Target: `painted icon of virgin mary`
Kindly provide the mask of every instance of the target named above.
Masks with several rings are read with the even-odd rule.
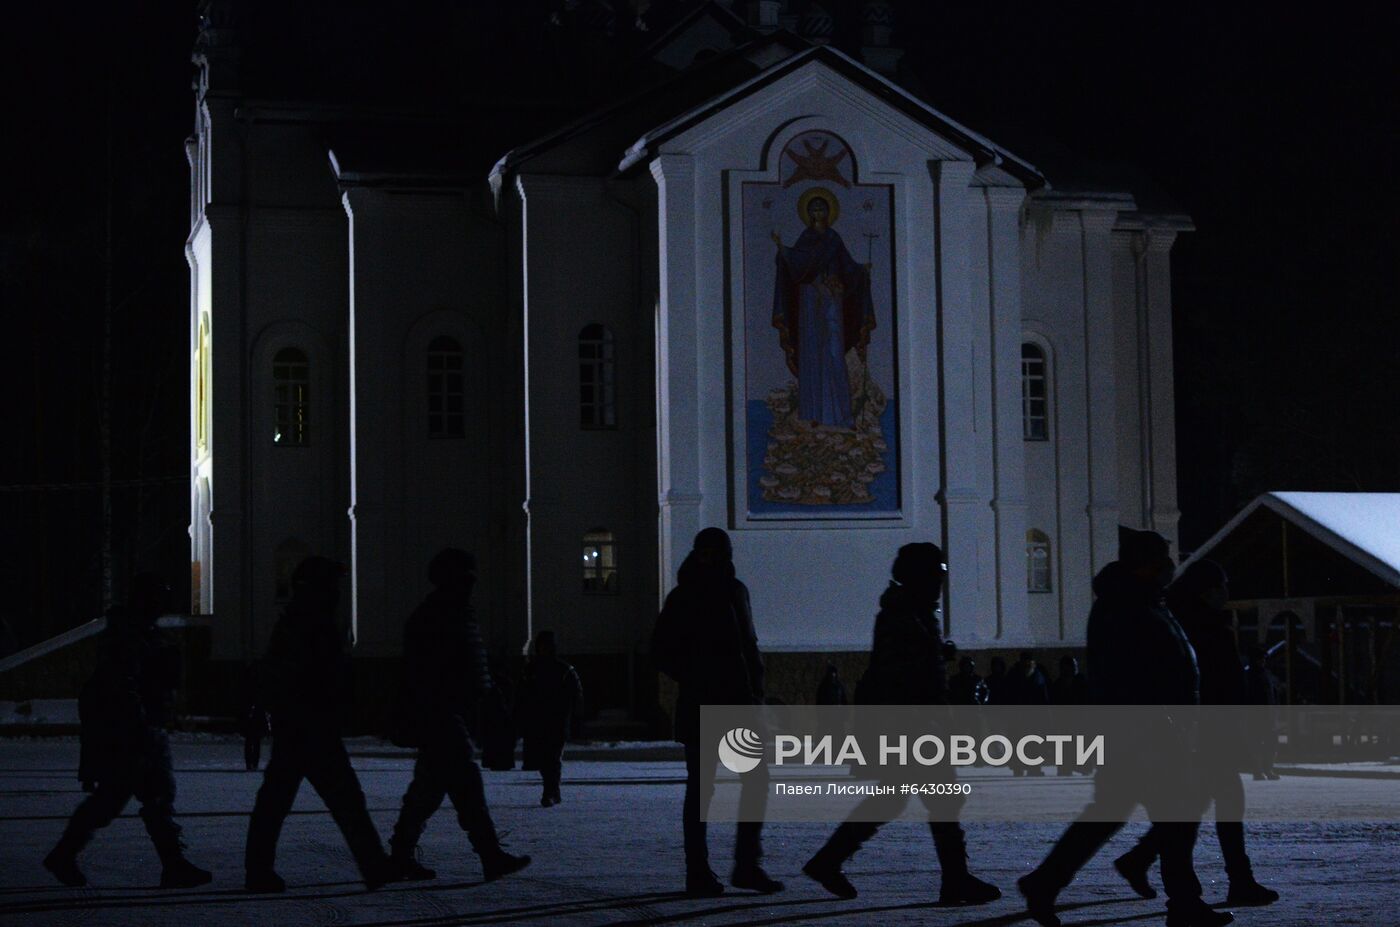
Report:
[[[869,266],[855,262],[833,225],[839,215],[839,202],[831,191],[821,186],[806,190],[799,199],[798,213],[806,227],[792,246],[785,246],[777,230],[771,234],[778,250],[772,316],[788,366],[797,381],[798,417],[818,427],[849,429],[853,427],[851,383],[845,355],[854,347],[863,362],[875,322],[871,293]]]

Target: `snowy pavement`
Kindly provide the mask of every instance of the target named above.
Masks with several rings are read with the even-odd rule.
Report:
[[[312,789],[305,786],[283,832],[278,867],[292,889],[284,896],[249,896],[240,891],[246,817],[262,775],[243,772],[240,745],[228,742],[180,742],[175,749],[181,818],[192,860],[215,871],[215,883],[202,890],[163,892],[155,888],[160,869],[133,806],[92,844],[79,861],[93,885],[79,891],[58,886],[38,864],[82,795],[73,776],[78,746],[72,740],[0,741],[0,924],[49,925],[354,925],[358,927],[447,927],[451,925],[753,924],[1026,925],[1013,881],[1036,864],[1062,828],[1054,824],[970,824],[969,845],[973,872],[1001,886],[1009,897],[983,908],[947,909],[936,907],[937,869],[927,829],[907,822],[888,825],[846,868],[862,895],[854,901],[835,901],[797,872],[830,831],[825,824],[780,824],[765,830],[766,865],[789,888],[775,897],[738,892],[707,902],[683,899],[679,815],[684,773],[678,761],[596,760],[566,762],[562,806],[541,809],[535,773],[486,772],[491,807],[510,850],[534,854],[535,864],[517,876],[486,885],[449,807],[434,817],[423,840],[424,861],[440,872],[436,882],[392,885],[370,894],[360,886],[345,846]],[[1284,894],[1271,908],[1236,910],[1241,925],[1386,925],[1400,923],[1400,823],[1306,821],[1298,824],[1256,823],[1248,831],[1258,878]],[[1142,828],[1131,824],[1063,895],[1065,925],[1162,924],[1162,902],[1138,900],[1109,866]],[[351,747],[373,816],[383,834],[390,830],[412,766],[408,758],[359,741]],[[1320,809],[1375,780],[1316,775],[1248,785],[1252,801],[1268,800],[1269,789],[1290,790],[1290,801]],[[1212,828],[1205,826],[1196,861],[1209,901],[1224,898],[1224,875]],[[732,843],[732,825],[711,825],[712,857],[722,878]],[[1087,779],[1058,779],[1056,787],[1089,796]]]

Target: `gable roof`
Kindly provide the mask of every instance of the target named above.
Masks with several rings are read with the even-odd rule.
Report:
[[[491,171],[494,181],[569,143],[585,150],[584,162],[570,160],[574,170],[591,174],[625,172],[646,161],[662,143],[729,106],[816,61],[967,151],[979,165],[996,164],[1033,189],[1048,186],[1046,179],[1034,166],[943,114],[841,52],[826,46],[812,46],[792,34],[779,31],[720,54],[628,99],[596,111],[557,132],[507,152]]]
[[[1273,513],[1347,559],[1387,585],[1400,589],[1400,493],[1292,492],[1271,492],[1259,496],[1207,541],[1188,559],[1187,563],[1206,558],[1248,520],[1262,510]]]
[[[751,79],[643,134],[628,150],[618,170],[625,170],[654,154],[659,145],[708,118],[715,113],[779,80],[814,61],[821,63],[914,120],[969,152],[979,166],[993,163],[1033,188],[1048,186],[1047,180],[1035,166],[940,112],[891,81],[836,49],[823,45],[809,47],[770,66]]]

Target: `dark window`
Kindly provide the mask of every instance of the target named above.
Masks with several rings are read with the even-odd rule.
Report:
[[[583,565],[583,592],[588,593],[616,593],[618,589],[617,553],[615,537],[611,531],[605,528],[595,528],[585,533],[582,541]]]
[[[614,341],[610,330],[602,324],[589,324],[579,334],[579,369],[581,426],[592,429],[610,429],[616,427],[616,411]]]
[[[1045,533],[1035,529],[1027,530],[1026,541],[1028,580],[1028,591],[1034,593],[1047,593],[1052,591],[1052,572],[1051,547],[1049,538]]]
[[[306,354],[298,348],[288,347],[277,352],[273,360],[274,414],[274,444],[282,446],[301,446],[309,443],[309,427],[310,391],[309,362]]]
[[[453,439],[465,437],[464,355],[459,341],[447,336],[437,336],[428,346],[427,365],[428,437],[436,439]]]
[[[1029,441],[1049,441],[1048,382],[1045,354],[1039,346],[1026,342],[1022,345],[1021,362],[1023,413],[1023,438]]]

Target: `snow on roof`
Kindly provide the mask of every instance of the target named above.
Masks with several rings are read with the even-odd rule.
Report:
[[[1196,560],[1204,556],[1258,508],[1267,507],[1392,585],[1400,587],[1400,493],[1288,492],[1269,492],[1257,498],[1194,553],[1190,560]]]

